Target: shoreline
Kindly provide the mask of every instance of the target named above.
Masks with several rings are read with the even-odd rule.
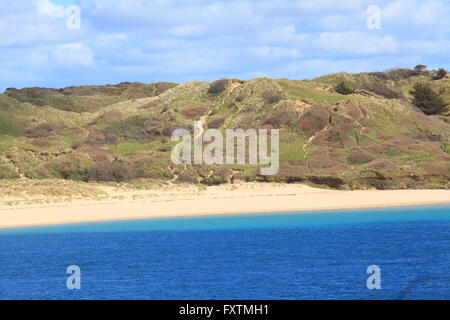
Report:
[[[422,206],[450,204],[450,201],[443,201],[441,202],[416,202],[401,204],[389,204],[361,206],[355,207],[344,207],[332,208],[326,207],[314,209],[290,209],[279,211],[265,210],[251,211],[243,211],[239,212],[235,211],[216,213],[201,213],[164,215],[140,216],[128,216],[125,218],[108,218],[99,220],[95,219],[89,220],[82,220],[78,221],[74,220],[69,222],[57,222],[55,221],[46,223],[28,224],[8,226],[0,226],[0,232],[6,230],[23,229],[37,227],[45,227],[95,223],[120,222],[157,219],[168,219],[204,217],[234,216],[237,215],[253,215],[286,214],[319,213],[331,211],[352,210],[369,209],[398,208]]]
[[[236,185],[229,185],[209,187],[202,190],[188,186],[173,186],[150,190],[113,190],[109,187],[108,192],[110,196],[120,194],[123,199],[117,200],[113,197],[101,199],[79,199],[68,202],[38,205],[23,205],[5,206],[0,204],[0,230],[43,226],[103,222],[150,219],[232,215],[237,215],[315,212],[334,210],[376,208],[441,204],[450,203],[450,190],[366,190],[348,191],[324,189],[320,189],[298,184],[275,184],[244,183]]]

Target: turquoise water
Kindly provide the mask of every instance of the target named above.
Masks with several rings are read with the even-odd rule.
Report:
[[[0,231],[0,299],[397,299],[450,299],[450,204],[431,206],[299,213],[248,215],[144,220],[12,229]],[[68,290],[66,286],[66,267],[77,264],[81,269],[81,290]],[[366,289],[367,269],[372,264],[381,268],[381,290]]]

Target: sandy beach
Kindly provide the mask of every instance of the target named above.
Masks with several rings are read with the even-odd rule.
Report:
[[[450,203],[450,190],[369,190],[347,191],[321,189],[298,184],[240,183],[242,184],[215,186],[200,188],[194,186],[180,185],[165,186],[152,190],[133,190],[106,186],[102,188],[106,195],[98,198],[56,199],[38,197],[19,200],[11,204],[12,199],[0,198],[0,228],[6,228],[75,223],[155,218],[234,214],[289,212],[335,209],[379,207]]]

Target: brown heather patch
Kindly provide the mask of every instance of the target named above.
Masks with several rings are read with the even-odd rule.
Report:
[[[381,144],[376,144],[370,145],[366,147],[367,150],[373,153],[380,154],[386,153],[392,151],[398,150],[398,146],[395,145],[391,143],[379,143]]]
[[[207,126],[208,128],[217,129],[221,127],[225,122],[225,119],[223,118],[220,118],[213,120],[208,123]]]
[[[49,177],[49,171],[42,167],[39,167],[35,169],[36,174],[41,177],[47,177],[45,178]]]
[[[55,130],[57,130],[68,127],[63,123],[59,122],[57,123],[44,123],[40,124],[33,128],[26,130],[26,136],[29,138],[43,138],[51,136]]]
[[[429,174],[436,175],[441,175],[450,177],[450,165],[441,163],[423,162],[419,165]]]
[[[170,89],[174,88],[174,87],[178,85],[171,83],[160,82],[156,84],[156,94],[159,95]]]
[[[261,128],[262,129],[264,129],[271,130],[275,128],[273,126],[269,124],[264,124],[266,125],[262,125]]]
[[[334,170],[336,166],[337,167],[344,167],[344,165],[338,161],[335,161],[336,157],[330,150],[326,149],[317,152],[311,155],[309,162],[309,166],[310,168],[325,172],[329,170]]]
[[[392,170],[397,168],[397,165],[396,165],[392,162],[386,159],[380,158],[378,158],[364,165],[362,168],[367,169],[377,169]]]
[[[118,160],[111,161],[105,160],[95,164],[91,171],[89,175],[89,181],[113,181],[117,182],[128,181],[135,177],[135,173],[132,167],[129,162],[123,161],[116,161]]]
[[[0,110],[2,110],[7,111],[12,109],[12,105],[6,101],[0,100]]]
[[[48,147],[50,146],[50,142],[45,138],[37,138],[32,140],[32,144],[33,144],[40,147]]]
[[[331,119],[332,125],[334,130],[340,133],[345,133],[351,130],[355,125],[355,123],[353,119],[345,115],[338,114],[334,114]]]
[[[182,110],[182,111],[179,112],[184,116],[191,119],[200,117],[208,113],[208,108],[205,106],[200,106],[198,107],[194,107]]]
[[[376,136],[377,139],[384,140],[388,140],[392,139],[392,136],[391,135],[387,135],[382,133],[377,133]]]
[[[93,131],[90,131],[88,136],[87,139],[87,143],[94,144],[100,144],[104,142],[105,140],[105,135],[102,133],[96,130],[91,130]]]
[[[123,113],[117,110],[111,110],[101,114],[98,118],[98,120],[118,119],[119,119],[122,117]]]
[[[261,97],[263,101],[264,105],[268,105],[273,104],[279,102],[282,98],[280,94],[275,92],[267,91],[266,91],[262,93]]]
[[[82,134],[83,132],[83,130],[79,127],[71,127],[70,129],[73,133],[78,134]]]
[[[289,108],[286,108],[282,110],[271,116],[267,119],[264,121],[264,125],[269,125],[273,127],[274,128],[280,128],[284,126],[292,126],[295,122],[297,118],[297,114],[294,110]]]
[[[439,144],[437,144],[429,142],[415,142],[415,143],[408,146],[408,149],[413,152],[419,153],[424,152],[432,154],[443,154],[443,150],[441,148]]]
[[[303,115],[299,121],[299,126],[302,131],[308,135],[311,136],[325,128],[329,123],[329,119],[330,115],[328,111],[324,107],[320,106],[315,106],[311,108]]]
[[[356,164],[362,164],[367,163],[375,159],[375,156],[371,153],[366,151],[359,148],[353,148],[350,154],[347,159],[350,162]]]
[[[364,116],[356,103],[350,100],[348,100],[343,103],[345,107],[346,113],[352,118],[356,120],[359,120],[363,118]]]
[[[138,110],[144,110],[156,107],[160,105],[162,103],[158,100],[154,100],[146,104],[139,107],[138,106]]]
[[[28,129],[32,123],[33,121],[32,119],[26,118],[21,118],[23,119],[18,119],[16,122],[18,126],[19,126],[23,129]]]
[[[110,152],[106,150],[99,148],[95,148],[88,146],[83,146],[77,150],[77,152],[84,153],[88,155],[96,162],[98,162],[106,160],[112,160],[113,158],[113,153]]]

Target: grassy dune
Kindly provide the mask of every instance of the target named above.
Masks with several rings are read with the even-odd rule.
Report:
[[[244,81],[232,79],[209,83],[196,81],[178,85],[167,83],[144,84],[128,83],[111,86],[89,86],[60,89],[28,88],[19,90],[10,89],[0,96],[0,179],[22,179],[17,181],[47,181],[51,179],[86,182],[101,181],[140,181],[145,180],[214,185],[238,180],[247,181],[305,182],[326,187],[346,189],[373,188],[383,189],[400,188],[448,188],[450,179],[450,120],[448,110],[439,115],[426,115],[411,103],[412,97],[410,92],[416,82],[426,82],[450,105],[450,80],[448,76],[434,81],[432,72],[413,75],[407,72],[394,70],[388,73],[334,74],[311,80],[268,79],[261,78]],[[178,127],[193,130],[193,121],[204,118],[207,128],[279,128],[281,132],[280,143],[280,170],[277,176],[261,177],[257,166],[178,166],[171,164],[170,155],[173,144],[170,140],[171,132]],[[333,86],[345,80],[355,88],[355,94],[343,95],[333,91]]]

